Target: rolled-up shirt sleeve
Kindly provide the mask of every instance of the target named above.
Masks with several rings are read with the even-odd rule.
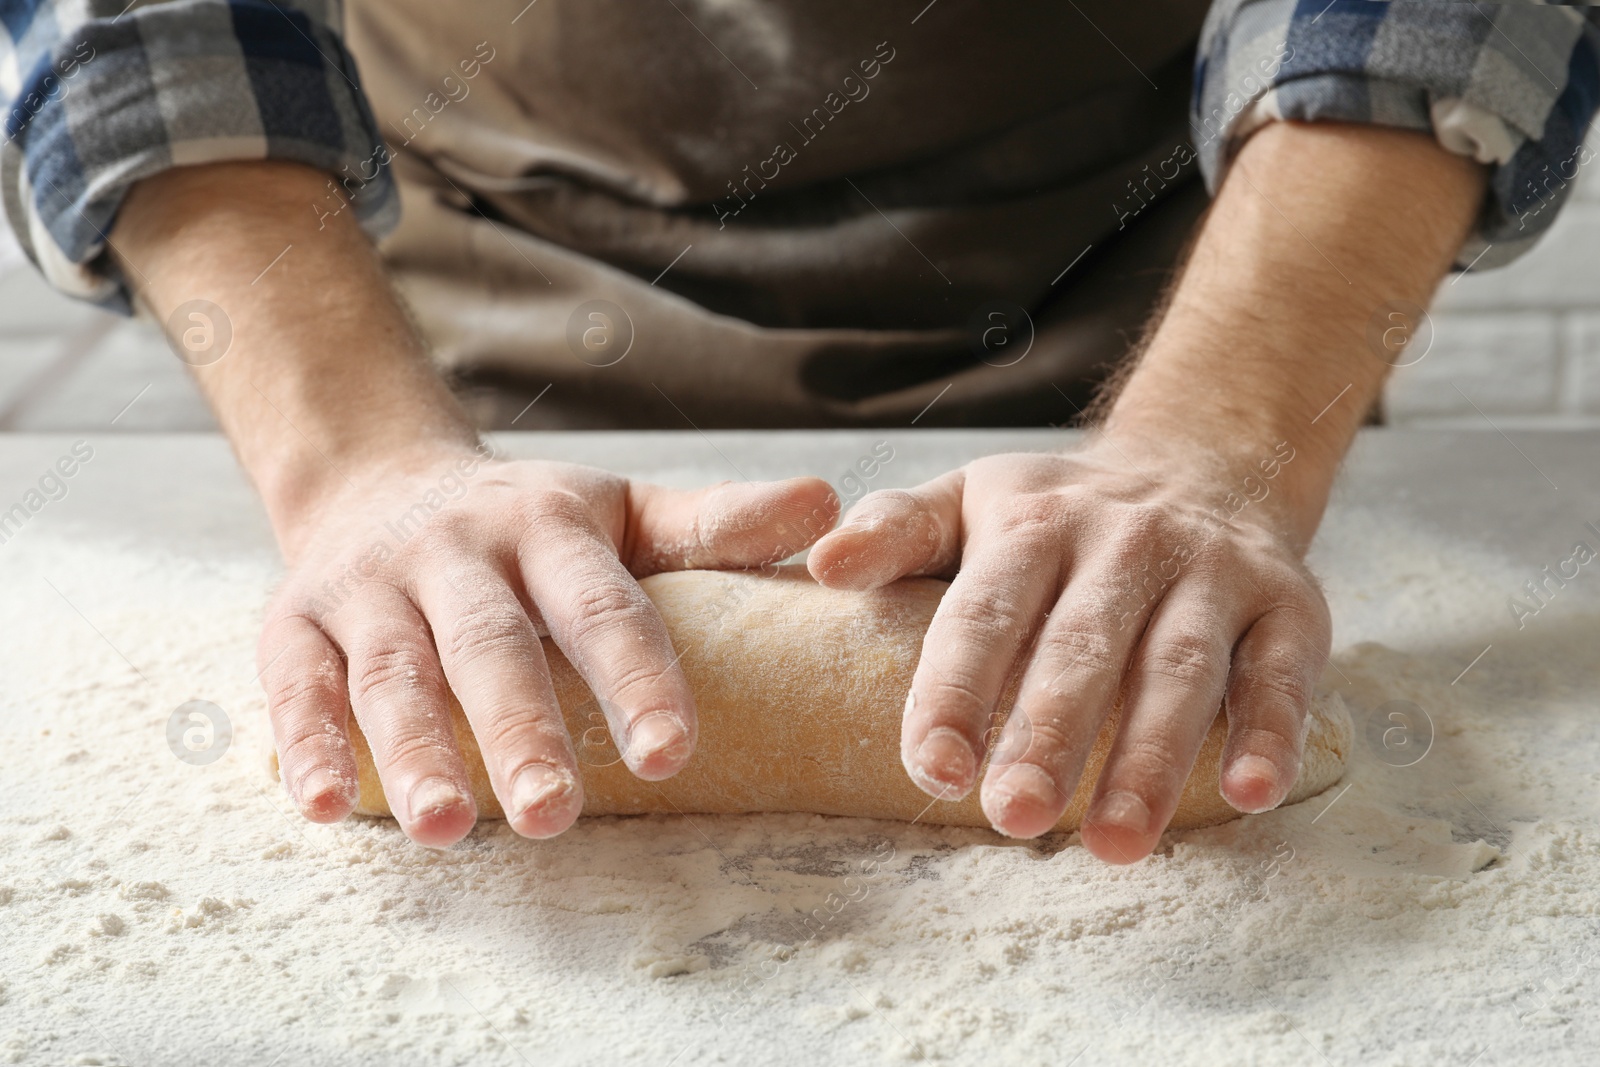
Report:
[[[129,310],[131,294],[105,254],[108,233],[127,190],[136,182],[173,166],[237,160],[294,160],[324,170],[341,186],[360,223],[375,239],[394,226],[399,204],[387,166],[388,152],[378,134],[352,59],[338,34],[343,12],[336,0],[165,0],[133,6],[125,0],[68,2],[0,0],[0,90],[8,104],[0,155],[0,188],[7,218],[22,248],[52,284],[68,293],[116,310]],[[328,205],[340,203],[330,187]]]
[[[1582,143],[1600,101],[1600,25],[1591,9],[1523,0],[1457,3],[1434,0],[1217,0],[1207,18],[1197,59],[1191,123],[1201,167],[1210,189],[1217,189],[1240,146],[1258,128],[1277,119],[1366,123],[1430,132],[1444,148],[1493,167],[1489,191],[1473,231],[1457,255],[1457,267],[1505,265],[1523,253],[1546,231],[1569,194],[1578,172],[1594,155]]]

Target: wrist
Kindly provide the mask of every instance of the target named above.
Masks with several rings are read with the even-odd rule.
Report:
[[[1336,477],[1343,448],[1309,445],[1305,437],[1258,424],[1244,427],[1194,412],[1139,408],[1137,404],[1110,420],[1085,447],[1104,461],[1176,495],[1220,525],[1247,525],[1265,530],[1302,557],[1316,532]]]
[[[412,494],[424,502],[432,480],[455,473],[470,478],[484,462],[492,458],[492,446],[471,436],[443,435],[422,439],[415,436],[386,450],[381,439],[373,442],[374,447],[328,455],[309,449],[287,449],[262,463],[246,463],[267,511],[284,558],[292,564],[314,536],[344,515],[360,512],[371,502],[390,496],[402,499]]]
[[[1393,353],[1373,347],[1369,327],[1392,301],[1424,304],[1468,231],[1485,186],[1484,168],[1443,150],[1426,134],[1361,125],[1278,122],[1255,134],[1239,152],[1175,288],[1167,312],[1103,422],[1105,434],[1135,463],[1161,468],[1221,496],[1236,522],[1265,523],[1303,552],[1320,521],[1339,463],[1381,388]]]
[[[1267,526],[1303,554],[1315,534],[1344,456],[1382,388],[1388,365],[1366,346],[1367,306],[1342,290],[1304,298],[1294,312],[1259,316],[1256,301],[1209,293],[1209,284],[1198,279],[1183,287],[1105,420],[1105,433],[1130,453],[1130,461],[1157,464],[1193,481],[1221,499],[1213,507],[1218,515]],[[1272,282],[1253,278],[1267,296]]]
[[[222,371],[210,395],[241,463],[258,489],[284,554],[291,557],[307,532],[359,496],[376,494],[409,476],[473,455],[480,442],[475,429],[443,384],[421,360],[415,346],[403,337],[384,339],[363,351],[354,337],[335,354],[322,345],[302,345],[276,330],[279,343],[268,353],[241,352],[230,368],[227,360],[206,372]]]
[[[171,311],[199,298],[212,306],[230,341],[209,360],[193,362],[195,378],[262,497],[284,552],[291,557],[322,518],[356,494],[373,493],[406,474],[473,456],[478,440],[474,427],[429,364],[425,349],[390,286],[378,255],[349,212],[325,218],[317,214],[329,176],[298,164],[255,162],[172,168],[140,183],[128,194],[114,231],[116,255],[137,284],[139,299],[172,330]]]

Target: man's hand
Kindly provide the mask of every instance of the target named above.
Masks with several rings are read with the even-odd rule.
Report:
[[[232,346],[194,371],[240,458],[260,491],[291,573],[269,608],[258,653],[286,787],[305,815],[322,822],[344,818],[356,799],[355,766],[345,727],[352,711],[369,741],[392,809],[412,839],[438,847],[460,839],[476,819],[464,766],[448,724],[446,685],[460,698],[511,826],[528,836],[547,837],[568,827],[582,807],[581,785],[537,636],[547,631],[607,708],[614,739],[634,773],[654,781],[679,771],[693,751],[696,711],[661,619],[634,579],[667,568],[757,566],[799,552],[837,517],[838,499],[820,478],[673,492],[574,465],[485,459],[474,429],[432,369],[351,210],[330,215],[328,176],[292,163],[242,163],[175,168],[134,187],[110,238],[115,261],[160,321],[203,299],[228,320]]]
[[[1125,717],[1086,814],[1082,840],[1102,860],[1131,863],[1154,849],[1223,695],[1231,721],[1220,786],[1225,799],[1244,812],[1279,804],[1297,777],[1311,687],[1326,663],[1330,626],[1323,600],[1301,564],[1343,456],[1397,354],[1368,342],[1370,323],[1392,326],[1386,303],[1425,304],[1461,244],[1484,192],[1485,170],[1417,133],[1368,127],[1278,122],[1257,133],[1238,155],[1149,345],[1089,445],[1075,454],[989,457],[913,490],[873,492],[810,553],[810,569],[825,584],[864,589],[910,574],[955,575],[926,640],[904,718],[902,756],[913,781],[936,798],[957,799],[970,789],[994,732],[987,729],[1014,671],[1021,673],[1016,706],[1000,737],[980,798],[994,827],[1014,836],[1034,836],[1052,827],[1076,789],[1088,750],[1119,693]]]
[[[417,459],[333,496],[294,538],[290,577],[268,608],[258,655],[285,784],[301,810],[316,822],[343,819],[355,803],[355,763],[345,725],[352,710],[369,743],[392,810],[415,841],[441,847],[461,838],[476,819],[467,773],[451,730],[445,694],[454,691],[478,740],[494,791],[513,829],[535,839],[561,833],[577,818],[584,803],[580,775],[539,639],[549,634],[599,698],[618,749],[631,770],[646,781],[667,778],[685,766],[695,745],[695,706],[664,624],[635,579],[667,569],[759,566],[790,553],[775,531],[786,522],[798,529],[814,511],[831,523],[836,505],[826,484],[814,479],[677,491],[629,481],[596,469],[561,463],[495,461],[470,453]],[[436,513],[421,502],[445,500]]]
[[[987,743],[998,738],[980,798],[993,827],[1014,837],[1034,837],[1053,827],[1077,787],[1089,751],[1120,694],[1125,696],[1121,726],[1085,818],[1084,840],[1098,856],[1128,861],[1148,854],[1177,807],[1184,782],[1226,691],[1230,719],[1222,782],[1223,796],[1241,811],[1262,811],[1278,804],[1296,779],[1311,691],[1327,655],[1330,633],[1326,604],[1289,543],[1245,510],[1230,518],[1222,505],[1229,488],[1176,462],[1135,466],[1103,442],[1072,455],[1014,454],[984,458],[912,490],[873,492],[809,556],[812,573],[830,587],[870,588],[907,573],[954,578],[928,631],[905,711],[901,757],[913,780],[934,796],[961,797],[974,786]],[[1016,671],[1021,673],[1014,711],[1001,733],[994,715]],[[1270,486],[1267,471],[1282,471],[1282,455],[1269,455],[1250,483]]]

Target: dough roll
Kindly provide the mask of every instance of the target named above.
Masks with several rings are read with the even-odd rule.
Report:
[[[986,827],[975,789],[961,801],[934,803],[908,779],[898,754],[902,711],[927,627],[948,583],[932,579],[907,579],[873,592],[832,591],[817,585],[802,568],[791,567],[770,578],[751,573],[691,571],[658,574],[640,583],[662,614],[699,707],[697,751],[683,771],[662,783],[640,782],[622,764],[599,704],[553,642],[543,641],[555,687],[582,769],[586,814],[801,812]],[[1333,785],[1342,775],[1353,731],[1339,696],[1321,693],[1314,702],[1302,773],[1285,803],[1300,801]],[[1223,823],[1240,815],[1219,795],[1219,769],[1226,728],[1225,713],[1219,712],[1184,790],[1171,828],[1186,829]],[[467,720],[452,700],[455,731],[469,771],[480,817],[503,818]],[[1056,830],[1076,830],[1119,722],[1115,713],[1102,731],[1088,760],[1084,777]],[[391,815],[364,738],[352,719],[350,730],[360,773],[359,814]]]

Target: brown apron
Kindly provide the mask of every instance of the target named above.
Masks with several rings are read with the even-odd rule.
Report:
[[[505,0],[455,6],[419,0],[354,0],[346,9],[349,38],[400,181],[404,220],[382,249],[440,364],[468,384],[494,385],[499,407],[479,413],[500,426],[549,385],[516,428],[1026,425],[1068,422],[1098,374],[1125,352],[1153,304],[1206,201],[1187,144],[1186,112],[1193,53],[1206,0],[1096,0],[990,3],[962,0]]]

